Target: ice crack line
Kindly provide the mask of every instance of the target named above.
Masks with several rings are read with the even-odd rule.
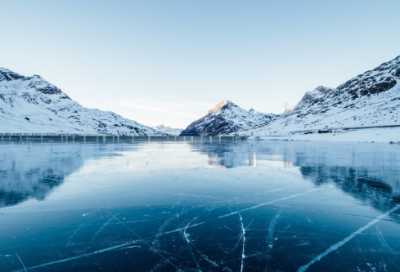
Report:
[[[269,229],[267,241],[268,241],[267,256],[267,260],[266,264],[265,269],[264,271],[268,271],[268,267],[270,259],[270,254],[273,247],[274,239],[274,233],[277,222],[281,214],[282,208],[281,206],[279,213],[271,220]]]
[[[347,237],[341,241],[333,245],[324,252],[317,256],[313,259],[307,264],[302,266],[298,269],[298,272],[303,272],[307,270],[311,265],[318,261],[319,261],[333,251],[337,250],[338,249],[344,245],[356,236],[366,230],[370,227],[374,225],[393,212],[394,212],[400,208],[400,204],[391,209],[387,212],[383,214],[371,221],[366,225],[360,228]]]
[[[222,218],[230,216],[236,214],[253,209],[272,204],[276,202],[292,198],[309,193],[315,191],[320,190],[325,187],[320,187],[322,188],[318,188],[314,189],[304,192],[296,194],[278,199],[263,203],[238,211],[233,212],[225,215],[220,216],[217,218]]]
[[[96,200],[92,199],[93,203],[94,202],[107,212],[108,214],[114,218],[117,222],[122,223],[122,226],[126,228],[127,230],[133,234],[142,242],[149,247],[152,251],[158,255],[168,263],[172,266],[178,271],[181,271],[181,269],[179,268],[168,259],[145,240],[138,234],[125,224],[122,222],[110,212],[106,209],[98,202]]]
[[[158,232],[155,237],[153,242],[152,243],[152,244],[154,247],[159,249],[159,242],[161,234],[163,233],[165,229],[174,219],[174,217],[171,217],[165,221],[161,226],[158,231]]]
[[[20,261],[23,267],[25,272],[27,272],[26,268],[22,260],[18,254],[16,254],[16,255]]]
[[[51,265],[65,262],[81,258],[109,251],[121,248],[126,246],[131,245],[137,242],[138,241],[134,241],[130,242],[106,248],[89,253],[83,254],[76,256],[68,258],[50,262],[42,264],[35,266],[29,267],[26,269],[24,265],[24,270],[18,270],[14,272],[21,272],[38,268],[45,267]],[[20,258],[21,262],[23,261]]]
[[[170,231],[160,233],[160,235],[159,236],[173,233],[180,232],[185,228],[177,228],[179,229],[175,229]],[[189,228],[193,228],[203,224],[205,224],[205,222],[201,222],[201,223],[194,224],[190,226],[187,226],[186,229]]]
[[[392,254],[392,255],[396,255],[396,251],[395,253],[390,246],[388,244],[379,230],[379,228],[377,228],[377,232],[380,239],[383,245],[384,245],[389,249]]]
[[[94,235],[91,240],[91,245],[94,241],[94,240],[103,230],[113,219],[114,221],[114,217],[110,217],[108,221],[104,223],[101,227]],[[118,215],[117,213],[116,217]]]
[[[139,235],[134,231],[126,225],[124,224],[121,225],[125,227],[125,228],[133,234],[145,244],[154,252],[160,256],[162,258],[176,269],[178,270],[176,271],[181,271],[181,269],[179,268],[168,259],[151,245]],[[121,222],[120,220],[113,215],[108,211],[106,210],[113,218],[119,222]]]
[[[192,248],[205,260],[212,264],[213,266],[218,267],[218,264],[215,262],[209,259],[206,255],[202,253],[193,245]],[[184,228],[184,232],[186,239],[187,237],[186,230],[187,230],[192,222],[198,219],[199,216],[198,216],[194,218],[186,225],[186,227]],[[187,240],[190,245],[190,240],[189,239]]]
[[[244,263],[245,255],[245,248],[246,236],[245,238],[246,229],[244,227],[242,217],[240,213],[239,212],[239,216],[242,230],[242,240],[243,244],[242,249],[241,264],[241,268],[240,271],[243,272]]]
[[[271,221],[269,230],[268,239],[268,250],[269,252],[271,248],[272,250],[273,245],[274,233],[275,227],[279,217],[280,217],[281,212],[281,208],[279,212]]]
[[[184,237],[194,262],[196,266],[198,271],[201,272],[200,266],[199,265],[194,254],[190,245],[190,241],[186,232],[187,227],[189,226],[190,222],[189,222],[183,230],[184,231],[181,231],[182,236]],[[177,215],[178,223],[180,227],[180,224],[179,215]]]

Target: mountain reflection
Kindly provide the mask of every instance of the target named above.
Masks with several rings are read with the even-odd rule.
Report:
[[[194,142],[190,143],[191,150],[207,156],[207,164],[222,168],[230,168],[248,166],[261,166],[269,161],[281,163],[281,167],[297,167],[303,178],[312,182],[317,186],[329,183],[333,183],[344,192],[365,204],[381,211],[387,211],[394,205],[400,203],[400,148],[382,145],[338,143],[286,142],[254,141],[223,141],[219,143],[210,143]],[[55,188],[63,184],[68,176],[78,171],[88,159],[94,159],[106,156],[117,156],[116,152],[131,149],[132,145],[116,144],[54,143],[41,144],[33,142],[28,143],[4,142],[1,144],[0,161],[0,208],[15,205],[31,199],[40,201],[45,199]],[[149,143],[144,142],[139,145],[148,147]],[[139,144],[135,144],[136,150]]]
[[[43,172],[39,169],[35,169],[36,171],[35,176],[30,173],[22,174],[23,180],[19,179],[19,175],[15,175],[15,172],[6,170],[1,172],[0,174],[2,182],[0,182],[0,207],[15,205],[28,199],[33,198],[39,200],[43,200],[51,190],[54,187],[58,186],[64,182],[64,176],[60,173],[54,174],[52,169],[43,169]],[[12,180],[14,181],[11,186],[4,183],[8,180]]]
[[[327,149],[317,145],[309,143],[312,154],[305,153],[304,150],[293,150],[294,156],[292,156],[294,165],[300,167],[300,171],[303,177],[312,181],[317,185],[329,183],[333,183],[343,191],[358,200],[381,211],[385,212],[395,205],[399,203],[400,197],[400,149],[391,147],[383,144],[379,145],[364,144],[336,143]]]
[[[30,199],[34,199],[40,201],[45,199],[53,189],[61,185],[69,175],[79,170],[87,159],[103,156],[112,156],[112,153],[105,154],[101,151],[107,150],[107,145],[76,143],[71,143],[43,144],[35,142],[27,143],[10,142],[1,144],[0,163],[0,208],[15,205]]]
[[[263,161],[282,161],[285,167],[299,167],[300,172],[304,179],[310,180],[317,186],[329,183],[333,183],[339,188],[356,199],[381,211],[385,212],[400,202],[400,149],[382,145],[381,148],[370,144],[338,143],[269,142],[263,141],[256,142],[244,141],[242,142],[228,142],[216,145],[194,143],[197,151],[208,155],[208,164],[228,168],[243,166],[254,166]]]
[[[248,142],[246,141],[244,145],[243,142],[236,142],[224,141],[219,144],[213,144],[198,142],[192,142],[191,144],[196,152],[199,152],[208,156],[208,165],[212,165],[221,168],[232,168],[242,166],[257,166],[257,155],[263,152],[268,152],[268,149],[262,148],[253,142]]]
[[[400,198],[399,190],[399,186],[393,187],[393,182],[384,182],[398,177],[396,177],[388,173],[384,180],[378,178],[373,174],[369,174],[368,169],[363,168],[359,169],[352,167],[344,167],[322,166],[324,165],[318,167],[302,166],[301,165],[300,170],[304,178],[310,179],[317,185],[330,182],[334,182],[336,186],[348,194],[352,195],[356,199],[361,201],[381,211],[386,211],[399,202]]]
[[[217,154],[218,155],[212,154],[207,154],[208,156],[208,164],[216,166],[220,168],[231,168],[239,166],[256,166],[257,164],[256,153],[246,153],[246,159],[241,156],[237,156],[236,154],[227,152],[229,153]]]

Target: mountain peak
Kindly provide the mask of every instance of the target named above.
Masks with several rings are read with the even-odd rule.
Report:
[[[307,96],[320,97],[324,95],[332,90],[332,88],[327,87],[323,86],[319,86],[314,89],[314,90],[307,92],[306,92],[305,96]]]
[[[301,100],[294,108],[294,110],[298,110],[302,108],[308,107],[312,104],[316,102],[316,101],[335,89],[323,86],[319,86],[314,89],[314,90],[306,92],[302,99]]]
[[[224,100],[226,101],[222,101],[216,105],[213,109],[209,110],[207,115],[222,109],[227,108],[230,106],[238,107],[237,105],[232,102],[228,100]],[[225,107],[226,106],[228,107]]]
[[[0,72],[6,72],[7,73],[12,72],[12,71],[6,68],[2,67],[0,67]]]
[[[191,123],[186,129],[181,132],[180,136],[195,136],[218,135],[225,135],[240,130],[249,129],[259,125],[269,122],[277,116],[274,114],[266,114],[255,111],[248,111],[227,100],[219,103],[212,109],[208,113],[207,115]]]
[[[0,82],[5,81],[10,81],[15,80],[22,79],[25,77],[12,71],[6,68],[0,67]]]

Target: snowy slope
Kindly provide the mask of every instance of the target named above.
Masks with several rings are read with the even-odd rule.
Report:
[[[252,108],[248,111],[229,101],[221,101],[216,107],[209,111],[207,115],[189,125],[185,130],[181,132],[181,136],[189,135],[193,136],[218,135],[232,133],[239,130],[249,129],[258,125],[268,123],[277,116],[274,114],[266,114],[255,111]]]
[[[25,77],[4,68],[0,68],[0,133],[75,133],[92,134],[145,136],[146,135],[161,135],[164,134],[151,128],[140,124],[136,122],[122,117],[112,112],[107,112],[94,109],[85,108],[73,100],[55,86],[46,81],[41,77],[37,75],[30,77]]]
[[[151,127],[156,130],[170,135],[174,135],[178,136],[183,130],[184,129],[176,128],[172,128],[168,126],[164,126],[162,123],[162,125]]]
[[[311,91],[307,92],[306,93],[301,100],[292,110],[297,111],[310,107],[311,105],[315,103],[324,96],[328,93],[334,91],[334,90],[335,89],[322,86],[318,86],[317,88]]]
[[[309,130],[326,130],[342,128],[357,127],[395,126],[400,124],[400,56],[358,76],[346,82],[335,89],[320,87],[312,91],[305,94],[303,98],[294,109],[283,113],[280,117],[266,125],[258,128],[240,132],[241,135],[264,135],[287,135],[293,133],[300,133]]]

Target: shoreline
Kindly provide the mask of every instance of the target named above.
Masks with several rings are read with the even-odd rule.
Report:
[[[365,129],[343,130],[339,130],[326,133],[295,134],[287,135],[261,135],[251,136],[247,139],[252,140],[281,140],[285,141],[290,140],[322,141],[343,142],[341,141],[352,142],[378,142],[395,143],[400,144],[400,127],[391,127],[389,128],[375,128]]]

